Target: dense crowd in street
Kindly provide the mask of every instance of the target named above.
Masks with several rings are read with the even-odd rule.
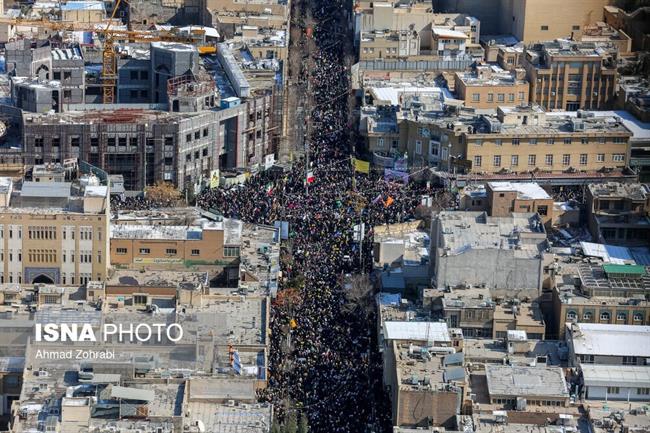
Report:
[[[289,221],[289,244],[291,260],[284,264],[285,286],[299,280],[304,282],[299,288],[298,302],[288,304],[278,304],[272,313],[269,387],[259,395],[263,399],[273,402],[280,417],[288,410],[304,411],[308,415],[311,432],[347,432],[386,431],[390,428],[390,410],[382,393],[380,360],[372,343],[373,327],[364,316],[343,308],[347,301],[340,282],[342,273],[368,271],[371,265],[372,226],[411,219],[420,198],[420,187],[413,183],[394,183],[385,181],[381,175],[355,173],[350,157],[351,151],[347,113],[349,86],[342,44],[335,43],[337,35],[325,28],[316,27],[314,34],[318,51],[314,56],[314,67],[302,78],[311,80],[313,97],[312,119],[314,123],[308,138],[310,164],[296,163],[290,171],[280,174],[261,173],[250,178],[245,184],[223,189],[212,189],[197,197],[197,205],[207,209],[217,209],[225,215],[253,223],[270,224],[277,220]],[[340,23],[341,19],[328,19],[344,10],[342,0],[321,0],[312,10],[316,22]],[[353,240],[353,227],[362,220],[366,226],[363,266],[360,257],[359,244]]]

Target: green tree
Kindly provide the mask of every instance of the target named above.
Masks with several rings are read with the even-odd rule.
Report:
[[[309,431],[308,421],[307,417],[305,413],[301,413],[301,415],[299,419],[298,428],[298,433],[308,433]]]
[[[280,426],[278,422],[274,420],[271,427],[270,433],[282,433],[281,427]]]
[[[298,429],[297,418],[295,411],[291,411],[288,415],[284,425],[284,433],[298,433]]]

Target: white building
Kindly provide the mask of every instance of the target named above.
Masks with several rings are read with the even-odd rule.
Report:
[[[603,400],[650,401],[650,367],[646,366],[615,366],[582,364],[581,369],[583,374],[584,384],[584,398],[592,400]]]
[[[650,366],[650,326],[624,325],[585,323],[567,324],[566,340],[570,351],[569,363],[573,366],[592,364],[616,366]]]

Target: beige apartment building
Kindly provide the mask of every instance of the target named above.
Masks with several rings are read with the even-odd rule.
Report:
[[[529,84],[525,78],[525,71],[521,69],[506,71],[497,66],[479,66],[470,72],[455,72],[455,90],[459,99],[463,100],[466,107],[485,109],[496,109],[499,105],[509,104],[528,105],[529,95]]]
[[[618,54],[615,46],[611,44],[584,43],[566,40],[557,40],[527,47],[524,55],[523,65],[527,72],[527,77],[530,84],[530,101],[543,107],[547,110],[558,110],[575,111],[579,109],[600,110],[610,108],[615,100],[617,81],[616,59]]]
[[[11,179],[1,178],[0,183],[0,199],[3,206],[0,210],[0,241],[4,247],[0,251],[0,283],[32,284],[37,283],[64,285],[82,285],[91,280],[105,280],[110,260],[108,252],[109,226],[109,202],[108,187],[99,185],[82,185],[78,183],[21,181],[15,184]]]
[[[447,115],[444,111],[414,112],[403,108],[399,113],[389,109],[377,109],[367,117],[362,111],[362,132],[366,134],[370,150],[379,156],[407,153],[409,165],[416,167],[431,165],[458,173],[527,173],[535,171],[559,174],[572,171],[593,172],[606,168],[623,168],[629,165],[631,133],[617,117],[593,117],[592,113],[582,112],[576,117],[565,114],[546,113],[540,106],[525,106],[499,107],[496,116],[480,115],[471,110],[461,110],[458,114]]]

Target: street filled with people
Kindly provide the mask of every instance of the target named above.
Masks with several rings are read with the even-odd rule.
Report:
[[[306,68],[304,78],[311,81],[311,127],[307,128],[308,158],[296,163],[286,173],[264,172],[254,175],[245,184],[208,190],[197,197],[197,205],[248,222],[263,224],[285,221],[289,223],[289,239],[283,244],[289,259],[283,261],[283,281],[272,314],[272,338],[269,367],[269,386],[260,393],[260,399],[274,403],[276,414],[281,418],[291,410],[307,415],[311,432],[389,432],[391,412],[381,386],[381,362],[375,346],[373,320],[351,308],[341,281],[345,273],[368,273],[371,269],[372,226],[410,220],[423,192],[423,187],[414,182],[385,180],[382,173],[358,171],[353,166],[348,109],[349,85],[343,44],[336,43],[342,36],[327,29],[342,20],[343,0],[321,0],[312,6],[311,12],[316,24],[313,34],[317,50],[312,52],[313,68]],[[354,227],[364,222],[364,239],[362,248],[355,236]],[[282,297],[283,291],[296,291],[295,298]]]

